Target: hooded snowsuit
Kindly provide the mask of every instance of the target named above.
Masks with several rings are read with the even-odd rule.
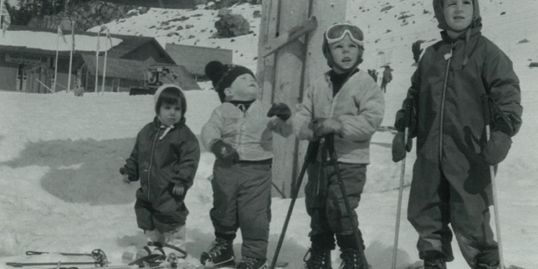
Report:
[[[186,190],[192,186],[194,177],[196,173],[200,156],[199,144],[196,137],[186,125],[184,116],[186,111],[185,102],[182,101],[182,120],[173,126],[164,126],[157,117],[150,123],[143,127],[137,136],[135,145],[130,156],[126,162],[127,172],[131,181],[140,180],[141,185],[136,194],[135,210],[139,227],[144,230],[151,231],[155,229],[161,233],[170,232],[184,225],[187,217],[188,211],[184,203],[184,195],[179,197],[172,194],[172,190],[175,184],[182,184]],[[155,100],[157,100],[161,91],[157,91]]]
[[[454,259],[450,245],[452,234],[448,226],[450,223],[466,261],[474,268],[477,263],[498,265],[498,249],[489,223],[490,217],[488,206],[492,204],[489,166],[479,155],[486,142],[485,126],[489,123],[485,119],[482,97],[487,94],[507,119],[513,132],[507,135],[513,136],[520,127],[522,108],[520,104],[520,91],[518,78],[514,72],[511,61],[499,48],[481,34],[481,25],[477,0],[475,0],[473,21],[469,29],[456,40],[451,40],[443,30],[442,40],[427,48],[411,80],[412,85],[408,92],[408,98],[414,106],[416,126],[410,130],[411,135],[417,137],[417,159],[414,165],[408,210],[408,218],[419,234],[418,248],[421,259],[431,252],[441,253],[448,262]],[[450,29],[443,17],[443,4],[441,0],[433,0],[434,8],[441,29]]]

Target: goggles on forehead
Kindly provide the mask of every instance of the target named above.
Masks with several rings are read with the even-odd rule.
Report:
[[[325,33],[325,37],[328,43],[331,44],[342,40],[345,36],[347,34],[353,42],[357,44],[362,47],[363,45],[363,35],[361,30],[357,26],[347,23],[338,23],[340,24],[335,24],[329,27]]]

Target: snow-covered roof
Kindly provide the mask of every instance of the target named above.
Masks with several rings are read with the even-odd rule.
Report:
[[[0,45],[7,46],[25,47],[29,48],[56,51],[57,47],[59,51],[69,51],[71,48],[72,39],[70,33],[66,32],[62,35],[52,32],[24,30],[7,30],[4,34],[0,33]],[[75,49],[78,51],[96,51],[97,47],[97,43],[99,40],[99,50],[104,51],[116,46],[122,42],[122,39],[114,37],[107,38],[102,34],[98,39],[97,35],[88,35],[77,33],[75,35]]]

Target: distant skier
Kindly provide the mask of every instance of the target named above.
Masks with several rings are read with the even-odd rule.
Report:
[[[446,269],[446,263],[454,259],[451,242],[454,233],[464,258],[472,269],[499,269],[499,253],[490,224],[490,215],[488,207],[492,204],[492,193],[489,166],[499,164],[507,155],[511,145],[511,139],[520,129],[522,111],[519,81],[509,58],[493,43],[481,34],[482,27],[478,0],[433,0],[433,7],[443,39],[426,49],[412,78],[412,83],[402,109],[397,113],[395,126],[398,132],[393,141],[393,161],[399,161],[405,157],[405,150],[410,151],[411,145],[404,135],[405,126],[409,128],[410,137],[417,137],[417,157],[414,167],[408,207],[408,219],[419,234],[418,247],[419,257],[424,260],[424,269]],[[489,123],[493,129],[488,142],[485,128]]]
[[[392,81],[392,70],[388,64],[384,66],[384,68],[381,85],[381,90],[384,92],[382,93],[386,93],[386,88],[388,84],[388,83]]]
[[[213,207],[209,213],[215,230],[215,240],[210,248],[201,255],[201,263],[207,266],[223,267],[235,265],[233,245],[237,230],[241,229],[243,242],[241,252],[242,258],[235,268],[242,269],[254,269],[265,268],[269,233],[272,172],[272,143],[273,131],[285,136],[291,135],[293,131],[290,120],[291,110],[285,103],[275,104],[270,108],[257,99],[259,88],[252,71],[245,67],[237,65],[225,65],[216,61],[206,64],[205,73],[210,78],[222,104],[214,109],[209,121],[203,126],[201,136],[204,144],[216,157],[213,169],[212,187],[213,191]]]
[[[144,126],[137,136],[133,150],[125,165],[120,170],[128,182],[140,180],[141,185],[136,194],[135,210],[138,227],[143,229],[148,241],[169,244],[179,248],[185,250],[185,223],[188,212],[184,200],[187,190],[192,186],[194,177],[196,173],[200,156],[199,144],[196,137],[185,123],[186,100],[181,90],[177,85],[166,84],[159,87],[155,94],[155,108],[156,115],[153,121]],[[137,256],[149,255],[141,249]],[[184,253],[175,253],[181,257]]]
[[[340,188],[335,165],[331,165],[323,156],[327,154],[318,154],[317,161],[308,167],[308,182],[305,188],[305,199],[307,211],[310,217],[310,234],[311,245],[305,269],[331,269],[331,252],[335,247],[335,239],[341,251],[342,269],[367,269],[368,265],[365,254],[365,248],[361,232],[357,230],[358,221],[355,210],[358,206],[366,179],[366,169],[369,162],[369,153],[370,139],[381,123],[384,113],[384,98],[377,85],[367,72],[359,68],[364,50],[363,32],[356,26],[345,22],[331,26],[325,31],[322,48],[323,53],[331,69],[323,75],[310,82],[302,102],[294,118],[294,128],[299,139],[314,141],[326,140],[327,135],[333,137],[338,166],[346,192],[345,198]],[[352,211],[350,216],[347,211],[344,199],[348,201]],[[320,146],[326,149],[326,145]]]
[[[418,64],[420,57],[423,51],[423,48],[421,48],[421,44],[425,41],[423,40],[416,40],[412,45],[412,49],[413,57],[415,64]]]

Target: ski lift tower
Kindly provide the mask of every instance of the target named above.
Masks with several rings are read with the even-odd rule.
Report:
[[[276,0],[263,0],[262,5],[262,14],[259,37],[258,52],[258,81],[262,88],[261,100],[267,104],[282,102],[287,103],[294,112],[297,103],[302,101],[303,94],[311,79],[322,75],[329,69],[321,50],[324,30],[331,25],[345,20],[346,0],[304,0],[298,1]],[[273,190],[285,197],[290,197],[291,191],[301,167],[307,143],[298,141],[294,135],[288,138],[275,135],[273,139],[274,156],[273,163]]]

